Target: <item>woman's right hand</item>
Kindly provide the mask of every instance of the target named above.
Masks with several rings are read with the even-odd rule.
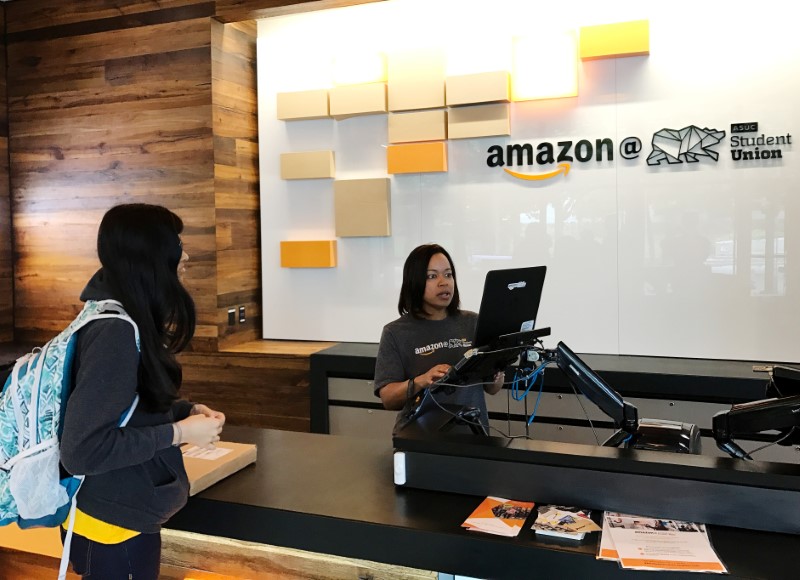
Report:
[[[440,364],[433,367],[425,373],[416,377],[414,380],[415,385],[416,385],[422,389],[428,388],[435,382],[444,377],[450,368],[450,365],[446,364]]]
[[[222,423],[219,419],[206,416],[198,413],[198,415],[192,415],[182,420],[177,423],[180,428],[181,436],[180,443],[189,443],[202,448],[213,449],[215,443],[220,440],[220,434],[222,430]]]

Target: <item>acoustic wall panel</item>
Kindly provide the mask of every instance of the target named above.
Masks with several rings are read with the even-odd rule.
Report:
[[[447,115],[445,110],[433,110],[429,111],[419,111],[407,113],[393,113],[389,115],[388,124],[388,139],[390,143],[401,143],[427,141],[438,141],[447,139]]]
[[[580,27],[580,58],[584,60],[649,55],[649,20],[643,20],[633,21],[585,27]]]
[[[334,182],[335,229],[337,237],[382,237],[391,235],[390,192],[390,180],[386,178],[374,179],[338,180]]]
[[[445,58],[442,49],[428,49],[398,52],[390,55],[388,61],[388,99],[390,111],[399,111],[438,108],[445,107]]]
[[[387,164],[388,174],[447,172],[447,148],[445,142],[432,142],[428,143],[417,143],[387,146]]]
[[[280,120],[299,120],[325,118],[329,116],[329,98],[327,89],[316,90],[282,93],[277,93],[277,118]]]
[[[510,73],[505,71],[490,72],[447,77],[446,82],[446,104],[450,106],[495,102],[508,102],[510,98]]]
[[[338,119],[361,115],[387,113],[387,91],[385,83],[372,83],[368,84],[336,87],[330,90],[330,115]]]
[[[386,55],[368,42],[361,42],[356,46],[348,46],[340,42],[336,42],[335,53],[333,59],[333,84],[337,86],[356,85],[361,85],[369,83],[385,83],[387,79],[386,62]]]
[[[281,178],[285,180],[331,178],[335,177],[334,151],[309,151],[307,152],[301,152],[285,153],[281,154]]]
[[[337,266],[337,245],[336,240],[316,240],[312,241],[280,241],[281,268],[331,268]]]
[[[572,97],[577,96],[579,75],[578,42],[574,30],[559,30],[555,29],[514,38],[512,42],[512,101],[520,101]],[[531,55],[547,54],[547,58],[531,59]]]
[[[510,107],[508,103],[493,104],[451,108],[448,115],[448,134],[450,139],[458,139],[510,135]]]

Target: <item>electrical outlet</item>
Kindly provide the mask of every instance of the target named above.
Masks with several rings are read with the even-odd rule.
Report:
[[[232,326],[236,324],[236,309],[234,308],[229,308],[228,311],[228,326]]]
[[[239,323],[243,323],[246,321],[245,310],[245,306],[244,305],[240,306],[239,306],[238,310],[239,318]]]

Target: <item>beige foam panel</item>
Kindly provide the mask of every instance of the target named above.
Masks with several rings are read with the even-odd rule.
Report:
[[[390,111],[402,111],[445,107],[445,57],[443,49],[419,49],[415,50],[400,51],[390,54],[388,60],[388,105]]]
[[[335,229],[337,237],[363,237],[370,236],[383,237],[391,235],[391,207],[390,180],[386,178],[374,179],[338,180],[334,182]]]
[[[437,141],[447,139],[447,114],[445,110],[431,110],[405,113],[390,113],[388,120],[388,137],[389,143],[402,143],[428,141]]]
[[[448,110],[448,135],[450,139],[458,139],[510,135],[510,105],[506,103],[458,107]]]
[[[316,90],[282,93],[277,93],[277,118],[280,120],[296,120],[324,118],[329,117],[329,97],[327,88],[326,89]]]
[[[496,102],[510,102],[510,73],[506,71],[494,71],[460,76],[446,77],[446,102],[448,106],[452,106]]]
[[[338,119],[361,115],[387,113],[387,89],[385,83],[371,83],[369,84],[336,87],[330,90],[330,115]]]

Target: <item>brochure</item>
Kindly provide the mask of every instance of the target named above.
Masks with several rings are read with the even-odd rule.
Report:
[[[613,541],[608,523],[607,512],[604,515],[601,535],[598,545],[597,559],[615,561],[619,562],[619,556]]]
[[[578,540],[584,539],[586,533],[602,529],[590,519],[590,512],[571,506],[539,506],[537,518],[532,527],[538,535],[545,535]]]
[[[609,535],[622,567],[641,570],[663,570],[700,572],[725,574],[727,570],[712,547],[705,525],[691,522],[637,516],[606,512],[604,519],[603,537]],[[603,543],[601,538],[601,555],[603,551]]]
[[[514,537],[518,535],[534,506],[534,502],[527,502],[489,496],[476,508],[464,522],[462,526],[471,531],[479,531],[492,534]]]

